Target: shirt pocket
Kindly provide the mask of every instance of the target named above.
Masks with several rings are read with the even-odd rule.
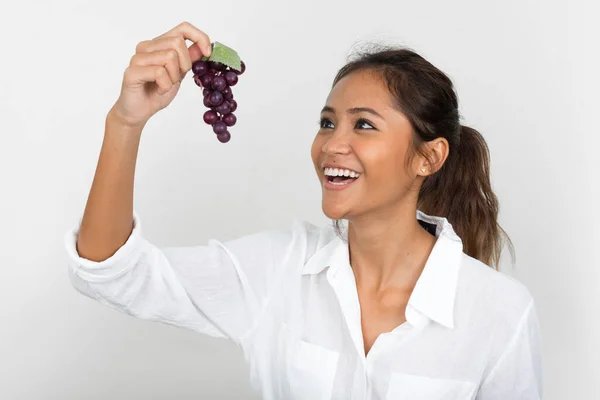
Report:
[[[290,391],[290,399],[297,400],[323,400],[330,399],[332,395],[339,357],[339,353],[319,345],[298,338],[288,341],[292,355],[288,369],[288,380]]]
[[[402,400],[406,399],[415,400],[469,400],[473,398],[477,386],[472,382],[450,379],[432,378],[428,377],[401,373],[392,373],[385,400]]]

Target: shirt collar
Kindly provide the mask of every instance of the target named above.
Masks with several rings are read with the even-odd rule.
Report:
[[[436,225],[436,242],[409,299],[408,305],[427,317],[449,328],[454,328],[454,303],[456,292],[458,275],[463,249],[462,241],[457,235],[446,218],[428,215],[417,209],[417,219]],[[317,274],[329,267],[328,275],[334,279],[341,268],[350,268],[347,242],[335,234],[333,239],[315,253],[307,262],[302,270],[302,274]],[[416,322],[410,320],[414,314],[406,312],[408,323]]]

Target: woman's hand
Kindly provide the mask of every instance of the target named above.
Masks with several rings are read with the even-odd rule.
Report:
[[[153,115],[170,104],[178,92],[182,81],[192,66],[192,62],[204,56],[209,57],[211,50],[210,38],[203,32],[187,22],[183,22],[169,31],[153,39],[140,42],[136,47],[136,52],[132,57],[129,65],[125,71],[120,96],[111,109],[109,114],[128,127],[141,129]],[[194,43],[188,48],[185,41],[189,40]]]

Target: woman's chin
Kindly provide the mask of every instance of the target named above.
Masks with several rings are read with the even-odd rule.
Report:
[[[329,204],[325,202],[322,205],[323,212],[327,218],[334,220],[338,219],[342,219],[346,217],[348,213],[347,207],[343,207],[339,204]]]

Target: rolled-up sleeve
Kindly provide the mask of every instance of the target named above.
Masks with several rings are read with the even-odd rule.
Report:
[[[476,400],[537,400],[542,399],[543,385],[540,329],[538,317],[532,300],[523,315],[514,335],[494,367],[481,385]]]
[[[105,305],[141,319],[157,321],[190,329],[216,337],[222,337],[238,341],[253,328],[266,305],[279,276],[292,261],[302,259],[306,241],[306,231],[302,222],[296,220],[290,229],[265,231],[224,242],[212,239],[205,245],[181,247],[158,247],[143,237],[140,216],[134,210],[133,229],[126,242],[108,259],[98,262],[83,258],[78,254],[76,245],[81,219],[78,226],[65,234],[65,244],[68,257],[69,276],[74,287],[81,293]]]

